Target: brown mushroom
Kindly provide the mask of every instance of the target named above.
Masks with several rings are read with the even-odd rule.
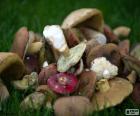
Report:
[[[118,46],[112,43],[108,43],[110,44],[103,45],[99,45],[95,47],[90,49],[91,50],[87,53],[86,58],[86,62],[88,67],[90,67],[91,63],[95,58],[100,57],[106,57],[107,61],[108,60],[113,64],[117,66],[121,65],[120,64],[120,61],[121,57]]]
[[[103,23],[104,25],[103,17],[101,11],[97,9],[87,8],[81,8],[83,9],[79,9],[72,12],[67,16],[63,22],[62,27],[63,28],[65,29],[79,26],[88,27],[92,28],[99,31],[103,31]]]
[[[139,61],[140,59],[140,44],[137,45],[131,50],[130,55],[138,59]]]
[[[93,110],[95,111],[99,110],[103,110],[105,108],[111,107],[121,103],[133,90],[133,88],[132,84],[128,81],[122,78],[116,77],[112,79],[111,79],[108,81],[104,81],[100,82],[97,84],[99,88],[99,90],[98,91],[94,93],[92,100]]]
[[[131,71],[131,72],[127,77],[128,80],[133,84],[135,84],[137,77],[136,72],[135,71]]]
[[[88,116],[92,111],[91,103],[90,102],[88,98],[80,96],[71,96],[69,97],[64,97],[57,99],[55,103],[54,104],[54,108],[53,106],[55,113],[55,115],[58,116],[67,116],[65,115],[70,116]]]
[[[0,55],[0,75],[2,80],[10,81],[11,80],[21,79],[24,72],[25,72],[25,68],[23,62],[20,57],[16,54],[15,53],[11,53],[1,52]]]
[[[92,71],[88,70],[90,71],[84,70],[79,76],[79,82],[77,90],[77,94],[85,96],[89,98],[90,98],[94,95],[93,94],[95,87],[96,77],[96,73]]]

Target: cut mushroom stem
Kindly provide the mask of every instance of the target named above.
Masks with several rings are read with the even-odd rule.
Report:
[[[101,92],[105,92],[109,90],[110,88],[110,86],[107,79],[102,79],[98,81],[97,84],[97,89]]]

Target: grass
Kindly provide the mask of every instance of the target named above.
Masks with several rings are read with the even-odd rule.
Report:
[[[105,22],[111,26],[113,28],[120,25],[124,25],[129,26],[132,30],[131,34],[129,38],[133,45],[134,44],[140,41],[140,34],[139,30],[140,26],[140,6],[139,8],[140,1],[138,0],[60,0],[36,0],[38,1],[32,0],[3,0],[5,1],[0,1],[0,51],[2,52],[9,51],[10,48],[14,37],[15,32],[22,26],[27,26],[29,29],[42,34],[42,31],[45,25],[50,24],[61,24],[66,15],[72,11],[73,10],[85,7],[97,8],[101,10],[102,10],[104,17]],[[0,111],[0,115],[15,116],[21,115],[26,116],[32,116],[30,115],[37,116],[49,116],[53,115],[53,114],[52,110],[45,109],[41,109],[37,111],[33,111],[23,112],[20,110],[19,105],[20,102],[26,94],[16,91],[13,89],[10,90],[11,95],[10,99],[5,103],[1,104]],[[130,98],[127,98],[123,103],[115,107],[104,110],[100,112],[94,112],[93,115],[96,116],[104,115],[107,116],[117,116],[117,115],[121,116],[125,115],[125,109],[128,108],[139,108],[140,110],[140,107],[136,105],[132,102]]]

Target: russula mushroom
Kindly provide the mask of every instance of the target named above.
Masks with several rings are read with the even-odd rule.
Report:
[[[33,72],[29,75],[25,75],[22,80],[17,80],[12,82],[13,85],[16,89],[21,90],[25,90],[29,88],[30,87],[35,88],[38,84],[38,74],[35,72]]]
[[[138,59],[139,61],[140,59],[140,44],[137,45],[131,50],[130,55]]]
[[[25,73],[25,68],[23,62],[20,57],[16,54],[15,53],[11,53],[1,52],[0,55],[0,75],[1,79],[7,81],[21,79],[23,75],[24,71]]]
[[[87,116],[92,113],[92,109],[91,104],[88,98],[81,96],[71,96],[69,97],[64,97],[57,99],[53,106],[54,110],[56,116],[67,116],[65,115],[70,116]]]
[[[21,103],[20,106],[23,111],[31,109],[38,109],[42,107],[45,101],[45,95],[43,93],[37,92],[33,92],[35,93],[32,93],[25,98]]]
[[[113,31],[113,33],[119,37],[128,37],[131,31],[131,29],[129,27],[125,26],[118,26],[120,27],[116,27]]]
[[[70,67],[75,65],[79,61],[83,54],[85,50],[86,46],[87,45],[83,42],[70,49],[69,49],[67,44],[62,30],[60,26],[58,25],[54,25],[50,26],[46,26],[44,29],[43,33],[47,41],[51,43],[54,48],[55,49],[61,53],[61,55],[58,60],[57,65],[57,69],[59,72],[63,72],[67,71]]]
[[[125,79],[117,77],[116,77],[112,79],[111,78],[108,82],[106,79],[101,79],[97,84],[97,86],[99,90],[93,94],[92,101],[93,110],[95,111],[99,110],[103,110],[105,108],[111,107],[121,103],[127,96],[129,96],[133,90],[133,87],[131,83]]]
[[[104,57],[100,57],[95,59],[94,59],[92,63],[91,64],[91,68],[90,69],[96,73],[97,79],[98,80],[102,79],[103,78],[108,79],[112,78],[118,74],[118,67],[112,64]]]
[[[117,35],[114,34],[112,30],[108,25],[104,25],[104,33],[107,39],[107,42],[113,42],[118,43],[119,41],[119,37],[118,39]]]
[[[79,9],[72,12],[64,19],[62,26],[62,28],[66,29],[69,28],[80,26],[89,27],[99,31],[103,31],[103,23],[104,25],[103,17],[101,11],[97,9],[87,8],[81,8],[83,9]]]
[[[120,52],[118,46],[112,43],[109,43],[105,45],[99,45],[93,48],[92,47],[88,53],[87,52],[86,58],[86,62],[88,67],[90,67],[91,63],[95,58],[102,57],[106,57],[107,61],[108,60],[113,64],[117,66],[119,66],[121,62],[121,57]]]
[[[46,67],[44,63],[44,67],[42,68],[40,74],[39,72],[39,77],[38,80],[39,78],[39,83],[40,85],[47,84],[47,81],[49,77],[55,74],[57,74],[57,68],[56,64],[52,63],[54,64],[50,64],[47,66]]]
[[[140,104],[140,83],[136,83],[135,85],[134,83],[134,87],[131,97],[132,95],[132,99],[133,99],[135,103]]]
[[[6,86],[4,84],[2,80],[0,78],[0,103],[5,102],[3,101],[8,100],[6,99],[10,96]]]
[[[49,78],[47,82],[48,87],[54,91],[55,92],[61,94],[69,94],[75,91],[76,89],[76,88],[78,81],[76,76],[70,73],[60,73],[56,74],[50,77]]]
[[[85,96],[89,98],[91,98],[93,95],[94,90],[95,86],[96,78],[96,73],[92,71],[89,70],[89,71],[84,70],[78,77],[79,79],[78,87],[76,91],[77,94],[80,95]]]
[[[81,27],[80,30],[86,38],[88,41],[92,39],[96,40],[98,43],[102,45],[106,44],[107,40],[106,38],[102,33],[89,28],[83,27]]]

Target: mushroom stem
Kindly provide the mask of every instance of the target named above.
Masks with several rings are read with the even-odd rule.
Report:
[[[97,84],[97,89],[101,92],[105,92],[109,90],[110,88],[110,86],[107,79],[102,79],[98,81]]]

